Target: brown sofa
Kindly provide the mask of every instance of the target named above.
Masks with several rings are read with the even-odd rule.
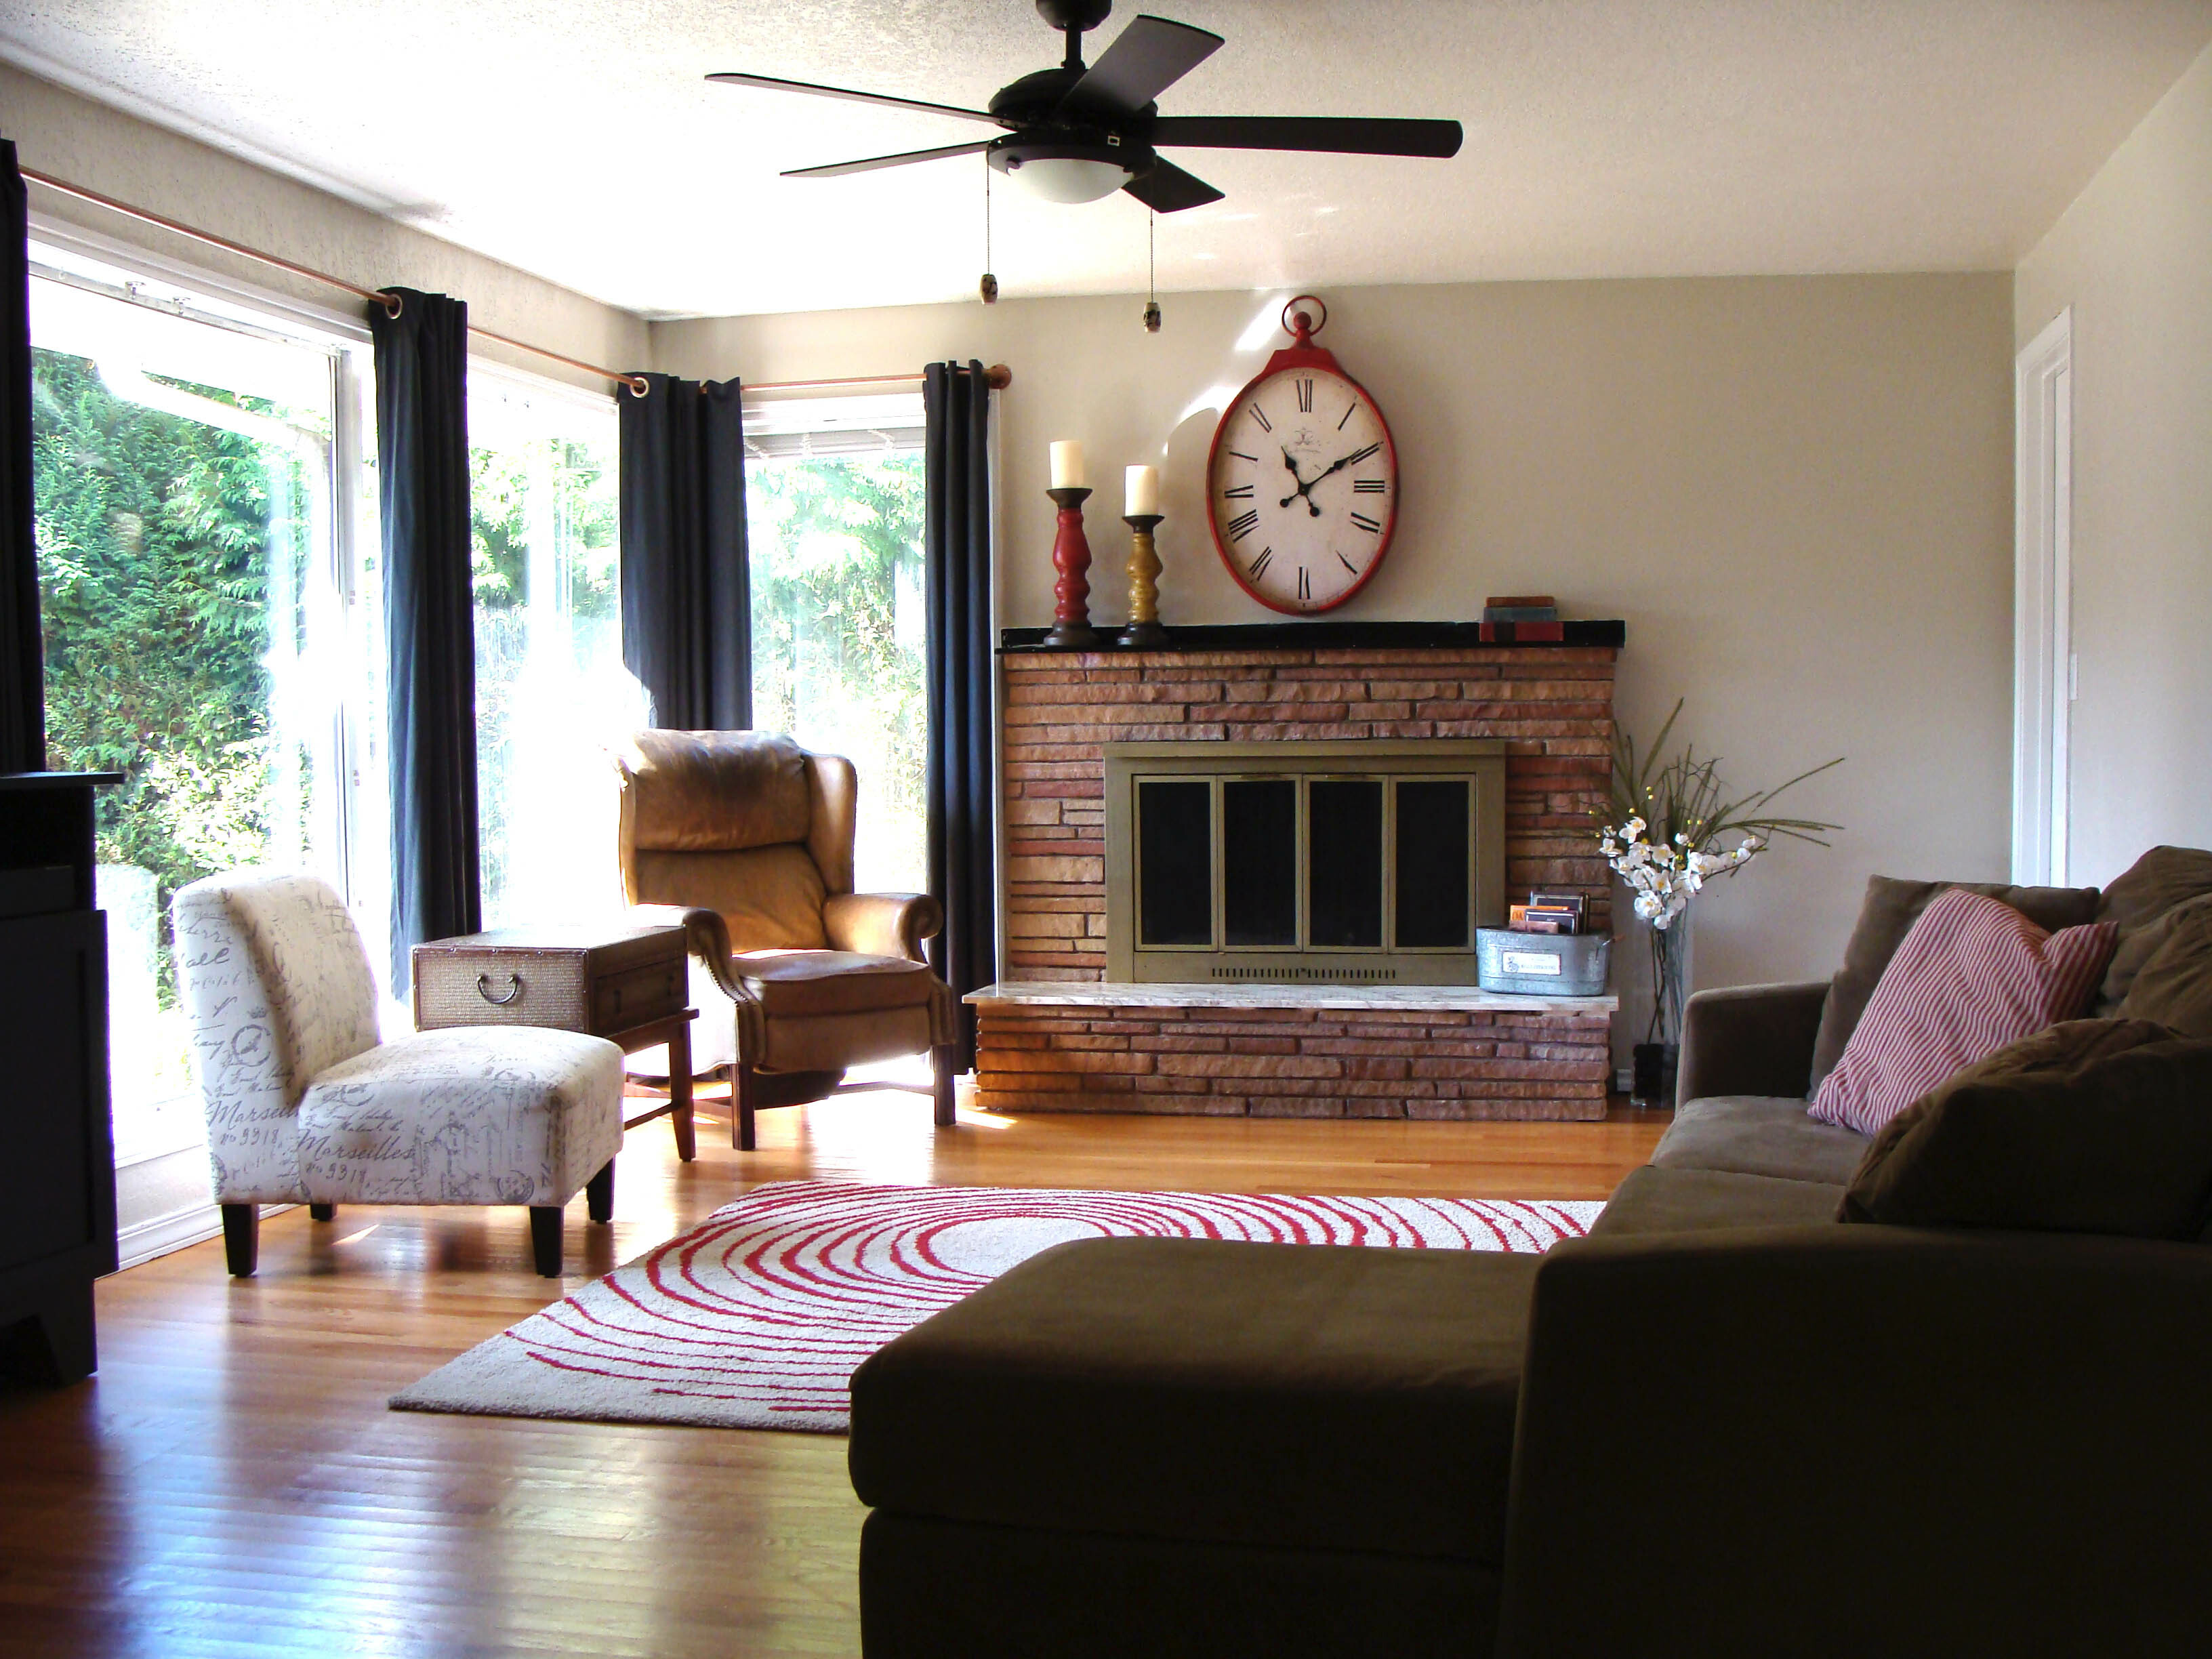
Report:
[[[1006,1655],[1730,1656],[2199,1654],[2212,1642],[2203,1510],[2212,1486],[2212,1253],[2200,1245],[2104,1237],[1838,1224],[1838,1202],[1868,1142],[1805,1115],[1818,1053],[1842,1047],[1823,1011],[1854,1019],[1865,1001],[1856,958],[1830,983],[1701,993],[1690,1002],[1680,1111],[1650,1164],[1623,1182],[1591,1236],[1538,1258],[1131,1239],[1068,1243],[1041,1255],[880,1351],[853,1378],[852,1477],[869,1505],[860,1567],[865,1649],[871,1657]],[[2124,939],[2099,1012],[2118,1012],[2149,933],[2191,906],[2212,911],[2212,854],[2160,849],[2107,892],[2042,890],[2029,901],[2123,921]],[[1899,937],[1935,885],[1877,883],[1852,956],[1879,955],[1869,927]]]

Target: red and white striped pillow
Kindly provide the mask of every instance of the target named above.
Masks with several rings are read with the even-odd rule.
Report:
[[[1914,923],[1887,965],[1838,1064],[1822,1083],[1809,1111],[1813,1118],[1871,1135],[1955,1071],[2054,1024],[2079,1017],[2099,983],[2117,944],[2117,924],[2099,922],[2047,934],[2017,910],[1995,899],[1960,888],[1942,893]]]

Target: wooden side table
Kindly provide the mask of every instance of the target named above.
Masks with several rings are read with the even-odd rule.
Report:
[[[669,1052],[671,1100],[623,1122],[627,1130],[665,1115],[671,1117],[679,1158],[688,1163],[696,1157],[690,1030],[697,1012],[688,1005],[688,947],[684,930],[678,927],[544,927],[507,928],[416,945],[412,956],[415,1018],[418,1030],[461,1025],[519,1024],[566,1030],[605,1037],[629,1054],[665,1043]]]

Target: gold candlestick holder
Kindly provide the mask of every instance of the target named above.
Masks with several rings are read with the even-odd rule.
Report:
[[[1157,551],[1153,532],[1164,514],[1133,514],[1123,517],[1133,534],[1127,567],[1129,576],[1129,621],[1117,638],[1124,647],[1157,647],[1167,644],[1168,634],[1158,620],[1158,580],[1164,568]]]

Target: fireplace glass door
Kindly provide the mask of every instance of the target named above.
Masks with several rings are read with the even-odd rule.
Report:
[[[1474,927],[1495,923],[1503,907],[1503,746],[1480,740],[1267,743],[1264,744],[1119,744],[1108,746],[1109,973],[1114,979],[1468,982],[1474,978]]]
[[[1212,791],[1206,781],[1148,780],[1140,784],[1139,883],[1141,938],[1149,947],[1210,947],[1213,942]]]
[[[1298,943],[1297,915],[1298,830],[1296,781],[1285,778],[1223,780],[1224,944],[1231,948],[1267,947],[1295,948]]]

